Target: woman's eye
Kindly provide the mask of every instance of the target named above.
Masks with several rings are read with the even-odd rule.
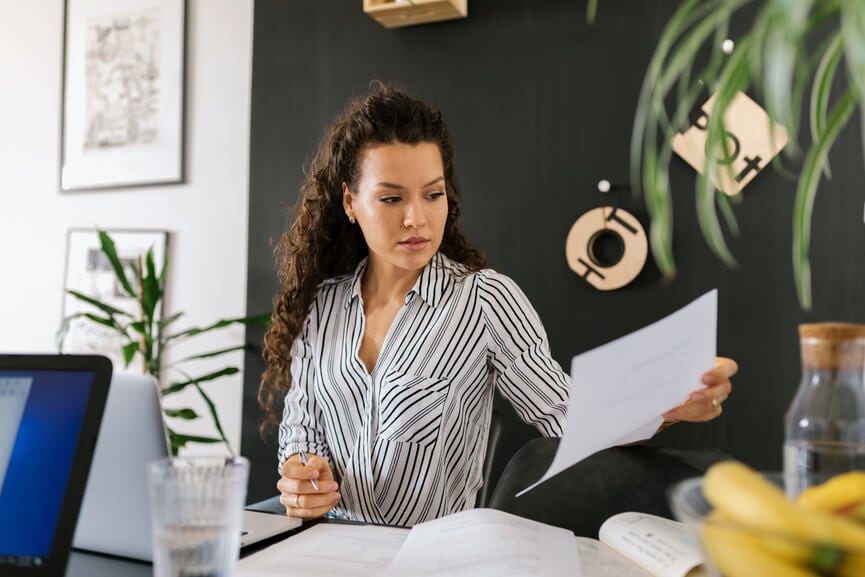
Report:
[[[446,195],[445,194],[445,193],[441,191],[437,191],[429,194],[428,193],[428,198],[431,200],[436,200]]]
[[[382,197],[381,196],[380,201],[386,203],[395,203],[400,201],[402,199],[398,196],[385,196],[387,197]]]

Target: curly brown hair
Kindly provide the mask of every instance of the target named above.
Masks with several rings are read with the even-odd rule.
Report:
[[[325,280],[354,271],[357,265],[369,252],[359,227],[350,224],[344,213],[342,184],[346,183],[350,189],[356,188],[359,177],[361,148],[368,144],[415,144],[425,142],[436,144],[442,156],[448,204],[448,213],[440,252],[463,265],[468,273],[486,267],[486,257],[468,243],[459,227],[459,206],[460,190],[455,174],[452,136],[439,111],[395,87],[375,81],[366,95],[354,99],[332,123],[321,142],[314,157],[304,171],[305,178],[297,205],[293,209],[294,221],[289,231],[283,233],[274,251],[281,288],[275,297],[272,321],[264,337],[266,366],[258,392],[258,402],[265,412],[261,425],[262,433],[273,431],[278,426],[283,399],[291,384],[290,366],[292,344],[300,333],[319,286]]]

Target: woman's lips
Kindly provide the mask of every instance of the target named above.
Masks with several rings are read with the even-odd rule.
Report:
[[[400,245],[412,251],[417,251],[422,250],[427,247],[430,241],[426,238],[420,237],[412,237],[403,241],[399,242]]]

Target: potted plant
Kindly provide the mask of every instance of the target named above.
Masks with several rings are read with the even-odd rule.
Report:
[[[131,313],[76,290],[67,290],[71,296],[91,306],[91,310],[68,315],[63,319],[57,335],[58,347],[61,352],[71,321],[82,318],[105,327],[117,334],[122,344],[122,357],[126,367],[138,359],[143,373],[152,375],[159,382],[162,396],[166,397],[193,387],[204,402],[218,436],[214,437],[185,434],[166,425],[171,450],[174,455],[189,442],[208,443],[224,443],[231,455],[235,454],[224,432],[215,406],[204,387],[206,383],[240,372],[238,367],[230,366],[193,377],[184,367],[186,362],[217,357],[231,352],[251,349],[250,343],[246,343],[219,350],[204,352],[185,357],[169,365],[164,364],[164,354],[169,347],[203,334],[234,325],[263,326],[269,322],[270,313],[219,320],[207,326],[175,330],[175,324],[185,314],[180,311],[159,320],[155,315],[164,297],[168,259],[166,253],[157,270],[152,246],[146,253],[145,258],[131,264],[132,278],[128,276],[110,235],[104,231],[98,231],[101,250],[109,262],[121,290],[137,302],[138,314]],[[164,409],[165,416],[185,420],[193,420],[201,417],[191,406],[177,409]]]
[[[820,178],[831,175],[827,157],[837,136],[865,101],[865,3],[861,0],[684,0],[666,25],[648,67],[637,106],[631,144],[631,186],[642,191],[651,218],[650,247],[662,273],[668,277],[676,273],[672,249],[672,205],[669,177],[673,135],[687,125],[689,113],[705,99],[707,93],[717,96],[707,129],[706,168],[697,180],[696,193],[699,224],[706,241],[716,255],[727,264],[736,264],[724,237],[721,219],[735,235],[737,226],[726,196],[716,191],[709,176],[719,171],[718,156],[728,153],[723,116],[736,92],[754,89],[773,121],[786,127],[791,140],[784,152],[788,158],[802,156],[794,208],[793,263],[797,293],[802,309],[811,309],[811,279],[809,259],[811,217]],[[736,39],[735,48],[726,52],[721,48],[732,19],[748,7],[749,29]],[[587,20],[595,18],[599,0],[588,0]],[[811,140],[803,152],[801,143],[807,130]],[[808,123],[800,122],[807,108]],[[865,114],[861,129],[865,137]],[[840,94],[831,93],[840,86]]]

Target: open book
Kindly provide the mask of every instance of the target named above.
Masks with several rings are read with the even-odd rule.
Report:
[[[703,556],[697,544],[682,523],[645,513],[625,512],[612,516],[603,523],[599,532],[599,540],[576,537],[584,577],[686,577],[697,577],[705,574],[702,567]]]
[[[681,523],[645,514],[627,513],[614,516],[602,526],[601,541],[576,537],[570,531],[492,509],[473,509],[416,525],[411,529],[363,525],[320,524],[239,561],[236,573],[238,577],[378,577],[497,577],[508,575],[547,577],[683,577],[702,561],[698,549],[688,538]]]

